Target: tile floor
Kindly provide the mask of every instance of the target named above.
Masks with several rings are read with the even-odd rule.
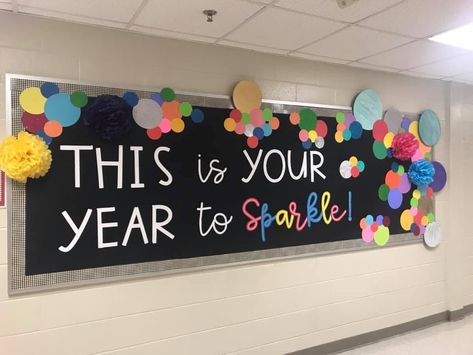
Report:
[[[459,321],[453,322],[446,322],[424,329],[390,338],[382,341],[341,353],[344,355],[441,355],[473,355],[473,314],[472,314]]]

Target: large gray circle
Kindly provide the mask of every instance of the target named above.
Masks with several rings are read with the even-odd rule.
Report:
[[[390,132],[392,132],[396,134],[400,129],[403,116],[401,112],[399,110],[395,109],[390,109],[386,111],[384,116],[384,120],[387,125]]]
[[[141,127],[145,129],[151,129],[157,127],[160,123],[162,119],[162,112],[161,108],[157,102],[151,99],[140,99],[137,105],[133,107],[133,117],[136,123]]]

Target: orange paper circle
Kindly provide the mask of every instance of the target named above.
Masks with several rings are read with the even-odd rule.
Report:
[[[233,91],[233,100],[234,106],[242,112],[248,113],[254,109],[258,109],[260,107],[262,100],[262,94],[258,85],[256,82],[249,80],[243,80],[238,82]]]
[[[51,121],[46,122],[44,126],[44,130],[45,134],[52,138],[58,137],[62,134],[63,128],[59,121],[53,120],[49,120]]]

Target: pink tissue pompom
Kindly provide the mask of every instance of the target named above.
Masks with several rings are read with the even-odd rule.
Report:
[[[395,135],[393,139],[392,145],[392,149],[393,157],[397,159],[402,161],[406,161],[412,158],[419,146],[419,142],[413,134],[409,132],[403,132]]]

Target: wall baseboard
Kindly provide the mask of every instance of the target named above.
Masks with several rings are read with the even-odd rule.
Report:
[[[446,311],[408,322],[386,328],[335,341],[290,353],[293,355],[323,355],[332,354],[348,350],[380,341],[387,338],[428,327],[446,321],[456,321],[462,319],[467,315],[473,312],[473,304],[469,304],[458,310],[452,311]]]

